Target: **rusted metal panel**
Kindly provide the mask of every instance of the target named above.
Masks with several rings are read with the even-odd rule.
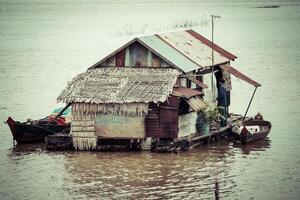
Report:
[[[179,98],[175,97],[169,97],[167,101],[159,105],[159,123],[160,129],[159,134],[159,138],[168,138],[172,139],[177,138],[178,134],[178,109],[180,102]]]
[[[216,44],[214,42],[213,48],[214,50],[225,57],[230,60],[233,60],[237,58],[236,56],[227,51]],[[212,42],[204,37],[198,33],[191,29],[186,31],[188,33],[194,37],[199,40],[204,44],[211,48],[212,46]]]
[[[162,103],[159,104],[163,106],[168,106],[176,108],[178,108],[180,103],[180,98],[173,96],[169,96],[171,97],[168,97],[167,101],[166,101]]]
[[[138,39],[135,39],[137,38],[133,39],[119,48],[114,51],[110,54],[106,56],[102,59],[87,69],[97,68],[103,66],[104,66],[104,62],[112,57],[113,57],[119,52],[127,47],[131,44],[135,42]]]
[[[138,67],[145,66],[143,67],[147,66],[148,60],[147,62],[148,54],[148,49],[143,46],[139,43],[138,42],[134,42],[129,46],[129,50],[130,62],[129,61],[130,66],[134,66]]]
[[[160,57],[153,53],[151,53],[151,67],[171,67],[171,65],[170,65],[161,59]]]
[[[254,86],[254,87],[258,87],[262,85],[261,84],[253,80],[240,72],[234,68],[232,67],[228,64],[224,65],[221,65],[220,68],[221,68],[229,73],[230,73],[235,76]]]
[[[174,87],[173,90],[172,95],[174,96],[181,97],[190,98],[197,95],[201,95],[202,93],[202,92],[188,88],[184,87]]]
[[[160,59],[162,58],[160,58],[156,55],[152,53],[152,60],[151,65],[154,67],[161,67],[162,60]]]
[[[125,49],[122,50],[116,54],[116,61],[115,66],[118,67],[124,67],[125,65]]]
[[[160,138],[169,138],[174,139],[172,138],[177,138],[178,132],[178,109],[174,107],[166,106],[160,106],[159,112],[160,134]]]
[[[108,58],[104,61],[102,61],[104,62],[100,64],[100,67],[111,67],[116,65],[116,56],[112,56]]]
[[[175,32],[156,35],[147,36],[136,38],[130,41],[113,52],[89,68],[96,68],[100,66],[105,66],[105,63],[112,63],[107,61],[113,58],[117,54],[122,51],[127,47],[133,44],[138,42],[142,44],[147,49],[151,51],[162,59],[159,64],[155,63],[156,60],[154,58],[154,66],[162,66],[166,65],[165,62],[174,67],[180,69],[185,72],[189,72],[203,67],[203,68],[211,65],[211,42],[196,32],[192,30],[185,31]],[[213,47],[215,51],[215,64],[218,64],[226,62],[229,60],[233,60],[237,57],[215,44],[214,43]],[[135,58],[134,57],[134,62],[130,63],[130,66],[148,66],[150,62],[147,58],[149,54],[145,53],[145,49],[138,49],[137,52],[132,54],[131,56],[135,56],[138,52],[142,53]],[[153,64],[153,60],[151,63]]]
[[[159,34],[159,38],[166,43],[171,47],[175,49],[183,55],[192,62],[196,64],[201,68],[207,67],[212,65],[212,61],[211,54],[212,53],[211,46],[209,46],[204,43],[200,40],[189,33],[190,32],[183,31],[179,32],[175,32],[169,33]],[[214,55],[214,63],[217,64],[223,63],[228,61],[228,59],[217,51],[216,51]]]
[[[151,103],[149,103],[149,108],[148,113],[145,119],[145,125],[146,137],[159,138],[159,130],[160,132],[159,125],[159,110],[157,104]]]
[[[96,131],[96,135],[100,137],[115,138],[145,138],[145,128],[144,124],[145,118],[144,116],[124,116],[112,114],[97,114],[95,123]]]
[[[199,69],[199,66],[193,62],[186,58],[186,57],[170,46],[158,37],[154,35],[150,36],[146,36],[138,38],[137,40],[157,55],[159,56],[165,61],[174,67],[180,69],[185,72],[188,72]]]

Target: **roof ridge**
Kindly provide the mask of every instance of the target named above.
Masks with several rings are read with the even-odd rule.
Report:
[[[155,34],[156,38],[157,37],[165,43],[175,50],[188,59],[192,62],[199,66],[201,68],[203,68],[203,66],[202,66],[196,62],[191,58],[186,55],[176,48],[171,44],[164,39],[158,34]]]

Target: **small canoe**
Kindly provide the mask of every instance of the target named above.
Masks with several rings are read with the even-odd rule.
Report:
[[[244,144],[251,143],[260,140],[264,139],[269,133],[271,130],[272,125],[271,124],[269,121],[267,121],[260,119],[251,119],[253,120],[243,121],[242,124],[238,127],[234,127],[233,130],[236,136],[236,140],[237,140]]]
[[[70,124],[68,123],[61,123],[63,122],[58,123],[54,121],[50,123],[45,123],[49,120],[42,119],[42,120],[27,122],[20,123],[22,122],[15,121],[10,117],[9,116],[6,122],[8,125],[10,129],[13,136],[13,139],[19,143],[28,143],[39,142],[44,141],[46,136],[61,132],[68,132],[70,128]]]

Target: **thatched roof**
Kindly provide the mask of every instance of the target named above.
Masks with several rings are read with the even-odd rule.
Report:
[[[109,67],[107,68],[103,68],[91,69],[83,73],[76,76],[67,86],[58,97],[58,101],[62,101],[67,103],[71,102],[99,104],[108,103],[131,103],[164,102],[171,93],[176,80],[180,73],[179,70],[167,68],[121,68]]]

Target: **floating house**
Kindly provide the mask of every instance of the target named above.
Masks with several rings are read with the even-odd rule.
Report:
[[[72,104],[72,112],[71,133],[74,147],[79,150],[94,149],[100,144],[106,141],[127,141],[147,147],[146,143],[154,139],[172,140],[196,133],[195,125],[197,116],[196,112],[206,107],[207,103],[213,100],[213,91],[217,91],[217,83],[220,78],[226,79],[226,86],[230,95],[231,86],[230,73],[257,87],[259,84],[230,66],[230,61],[234,61],[237,57],[192,30],[183,31],[159,34],[135,38],[110,54],[92,66],[85,72],[75,77],[60,94],[58,101]],[[211,76],[213,71],[216,76]],[[214,52],[212,59],[212,47]],[[212,88],[211,82],[215,83]]]

